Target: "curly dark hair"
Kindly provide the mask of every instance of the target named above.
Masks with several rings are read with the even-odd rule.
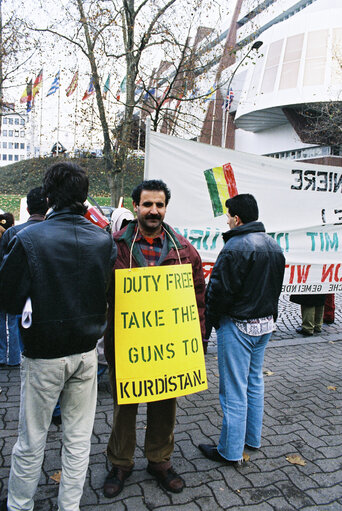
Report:
[[[133,189],[131,196],[137,206],[140,202],[141,193],[143,190],[154,191],[163,191],[165,194],[165,205],[167,205],[171,197],[171,193],[169,189],[165,183],[161,180],[145,180]]]
[[[0,214],[0,225],[5,229],[7,229],[13,226],[15,222],[15,220],[13,214],[9,212],[4,212],[6,213]]]
[[[68,161],[63,161],[52,165],[46,172],[43,179],[43,193],[47,198],[48,202],[48,206],[57,211],[67,207],[71,208],[75,213],[84,214],[87,208],[84,204],[88,193],[89,181],[85,171],[78,165]]]
[[[27,197],[27,208],[30,215],[35,214],[45,215],[48,209],[47,199],[43,192],[43,188],[41,186],[33,189],[28,192]]]

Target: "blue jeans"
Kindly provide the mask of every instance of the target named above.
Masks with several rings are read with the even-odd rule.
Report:
[[[18,318],[16,315],[8,314],[0,311],[0,363],[10,365],[10,366],[19,364],[21,360],[20,335],[19,331]]]
[[[242,459],[244,444],[258,448],[261,444],[261,436],[264,400],[264,386],[262,370],[265,349],[272,333],[256,336],[252,336],[242,333],[230,318],[224,316],[220,322],[220,327],[217,331],[218,363],[219,371],[219,394],[223,415],[223,423],[218,448],[219,453],[228,460],[236,461]]]

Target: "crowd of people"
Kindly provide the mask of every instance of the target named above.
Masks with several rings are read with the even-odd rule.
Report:
[[[0,215],[0,316],[1,322],[0,363],[14,366],[21,363],[21,394],[18,435],[12,454],[7,497],[1,501],[0,511],[32,510],[41,471],[47,435],[51,421],[62,424],[62,472],[58,496],[58,511],[78,511],[88,465],[97,396],[97,378],[108,368],[113,400],[113,423],[107,449],[111,469],[104,479],[103,493],[108,498],[114,498],[123,490],[125,481],[133,471],[136,442],[136,419],[138,404],[117,404],[115,366],[115,270],[140,267],[191,264],[204,352],[213,327],[217,332],[219,378],[219,395],[223,417],[219,444],[199,444],[200,451],[209,459],[237,466],[243,464],[243,450],[260,448],[263,416],[264,390],[262,369],[265,349],[274,329],[285,266],[285,258],[278,244],[266,234],[264,225],[260,222],[257,202],[251,194],[239,194],[226,201],[228,230],[223,236],[224,246],[215,264],[206,288],[200,255],[191,243],[164,221],[171,193],[166,184],[159,180],[144,181],[132,191],[133,214],[123,208],[114,212],[110,231],[96,226],[84,217],[89,184],[87,174],[78,166],[66,160],[49,167],[40,186],[27,194],[28,219],[26,223],[14,226],[14,219],[8,214]],[[176,416],[176,397],[147,403],[146,429],[144,451],[147,461],[147,470],[166,491],[180,493],[186,483],[171,464]]]

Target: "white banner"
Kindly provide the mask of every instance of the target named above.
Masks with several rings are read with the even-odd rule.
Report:
[[[264,224],[267,231],[283,249],[287,264],[283,287],[284,293],[334,293],[342,291],[342,168],[302,163],[243,153],[151,132],[144,179],[163,179],[171,190],[171,200],[167,209],[166,221],[193,244],[201,255],[206,276],[210,274],[213,265],[223,245],[221,233],[228,230],[225,203],[227,198],[238,193],[252,193],[259,204],[259,218]]]

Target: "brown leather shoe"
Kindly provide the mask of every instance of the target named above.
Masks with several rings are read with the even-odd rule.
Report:
[[[118,495],[122,490],[124,486],[124,482],[131,474],[133,469],[120,466],[113,466],[111,470],[108,474],[105,480],[104,485],[104,496],[108,498],[112,498]]]
[[[147,467],[147,471],[156,478],[159,483],[168,491],[175,493],[180,493],[185,486],[185,482],[174,470],[171,465],[167,463],[159,464],[155,464],[149,463]]]

